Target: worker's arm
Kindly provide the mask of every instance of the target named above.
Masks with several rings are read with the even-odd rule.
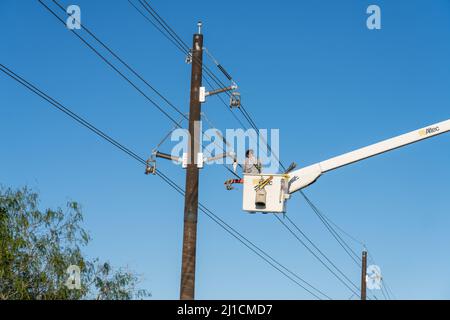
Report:
[[[324,161],[289,173],[290,179],[289,193],[292,193],[308,186],[313,183],[324,173],[347,165],[356,162],[408,145],[416,142],[442,134],[450,131],[450,119],[445,121],[386,140],[380,142]]]

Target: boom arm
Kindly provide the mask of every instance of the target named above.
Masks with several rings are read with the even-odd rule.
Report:
[[[292,172],[289,174],[290,178],[289,185],[289,193],[292,193],[308,186],[315,182],[323,173],[366,159],[416,142],[442,134],[446,132],[450,131],[450,119],[418,130],[417,130],[389,139],[365,147],[309,166]]]

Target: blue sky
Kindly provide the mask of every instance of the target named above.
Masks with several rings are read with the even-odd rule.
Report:
[[[244,103],[260,128],[280,128],[281,159],[285,164],[294,161],[303,166],[430,124],[448,119],[450,114],[450,3],[446,0],[422,1],[231,1],[218,3],[204,0],[188,1],[151,1],[154,6],[189,45],[199,19],[204,22],[205,45],[237,80]],[[157,177],[146,176],[136,163],[4,75],[0,75],[0,110],[2,145],[0,183],[6,186],[30,186],[41,193],[42,206],[62,206],[71,198],[83,204],[86,227],[95,239],[86,251],[90,256],[105,259],[117,266],[127,266],[144,276],[143,286],[151,291],[154,299],[178,299],[181,254],[183,199]],[[450,275],[444,271],[449,266],[450,224],[450,136],[445,135],[328,173],[307,190],[307,194],[325,214],[351,234],[366,243],[397,299],[450,299]],[[0,61],[145,158],[171,127],[169,121],[68,31],[36,1],[2,0],[0,4]],[[64,5],[78,4],[82,11],[82,21],[141,73],[153,85],[184,111],[188,110],[190,69],[181,53],[125,1],[78,0],[73,2],[61,1]],[[290,282],[200,213],[198,234],[197,299],[309,299],[310,295]],[[248,215],[241,211],[241,188],[227,193],[222,182],[231,176],[220,166],[209,166],[201,172],[200,201],[284,264],[333,298],[347,299],[352,294],[324,268],[270,215]],[[348,276],[358,283],[359,271],[298,194],[289,201],[289,215]],[[217,100],[211,99],[202,106],[208,117],[219,129],[235,128],[239,125]],[[371,4],[380,5],[382,12],[382,30],[371,31],[366,28],[366,8]],[[183,186],[184,170],[162,160],[158,164],[164,172]],[[172,146],[168,142],[161,149],[167,153]],[[362,248],[348,240],[358,252]]]

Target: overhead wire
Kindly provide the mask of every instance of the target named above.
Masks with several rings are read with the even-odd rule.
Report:
[[[177,121],[171,116],[161,107],[153,100],[146,94],[135,84],[123,73],[119,70],[109,61],[97,50],[73,29],[72,28],[71,32],[75,35],[86,45],[93,51],[110,67],[115,71],[127,82],[133,87],[154,106],[161,112],[173,123],[177,126]],[[66,24],[64,20],[59,17],[56,13],[41,0],[37,1],[43,6],[55,17],[63,24]],[[178,110],[178,111],[183,117],[184,115],[182,112]]]
[[[146,161],[136,154],[115,140],[99,129],[94,126],[90,123],[67,108],[51,97],[23,78],[7,67],[0,63],[0,70],[8,76],[48,102],[61,111],[80,124],[104,139],[130,156],[139,162],[145,165]]]
[[[334,264],[327,255],[323,253],[313,241],[306,235],[304,231],[302,231],[300,227],[287,215],[285,217],[304,238],[322,255],[339,273],[355,288],[358,290],[360,289],[349,277],[345,275],[345,274],[341,269],[337,267],[335,263]]]
[[[319,218],[330,233],[335,239],[338,243],[355,263],[360,269],[361,265],[361,264],[359,260],[358,261],[359,257],[354,251],[330,225],[325,219],[318,208],[315,205],[306,195],[301,189],[300,193],[304,198],[313,211]]]
[[[316,214],[327,229],[333,236],[338,243],[342,246],[348,255],[349,255],[359,268],[361,268],[361,263],[357,254],[345,240],[340,236],[339,232],[359,245],[367,252],[370,259],[376,264],[372,256],[370,251],[364,242],[360,240],[355,237],[338,225],[320,210],[317,207],[306,195],[303,191],[300,191],[301,194],[312,208],[314,213]],[[382,286],[381,291],[385,299],[391,299],[391,295],[384,291],[388,290]],[[371,294],[375,296],[374,292]]]
[[[146,82],[141,76],[136,73],[132,71],[135,75],[139,77],[142,81]],[[127,64],[124,62],[118,57],[113,53],[112,53],[115,57],[119,59],[122,63]],[[164,97],[160,95],[160,97],[164,99],[170,106],[170,102],[164,98]],[[250,118],[250,116],[245,110],[246,115]],[[51,0],[54,2],[60,6],[55,0]],[[48,8],[48,7],[39,0],[42,4]],[[121,72],[117,70],[112,66],[110,67],[112,67],[117,71],[120,73]],[[252,121],[251,121],[253,125],[255,125],[256,126],[254,122]],[[147,83],[150,88],[152,86]],[[60,21],[62,19],[60,19],[55,15]],[[100,43],[102,42],[97,39]],[[91,49],[96,50],[91,47]],[[155,92],[159,95],[157,91]],[[88,46],[90,45],[86,43]],[[92,37],[96,38],[95,36]],[[139,1],[142,2],[141,0]],[[76,34],[75,31],[74,33]],[[82,38],[81,40],[83,40]],[[281,165],[281,162],[280,163]]]
[[[136,5],[130,0],[127,1],[131,4],[129,5],[133,6],[149,23],[150,23],[165,37],[176,46],[179,50],[184,51],[184,48],[183,48],[175,41],[169,36],[155,23]]]
[[[210,210],[201,203],[199,203],[200,211],[204,213],[236,239],[274,268],[290,280],[309,293],[314,297],[318,299],[326,298],[331,299],[330,297],[309,283],[277,261],[264,251]],[[105,133],[80,116],[75,113],[22,77],[2,64],[0,64],[0,71],[55,107],[77,122],[108,142],[131,157],[142,165],[146,165],[146,161],[134,152]],[[184,190],[176,183],[159,170],[156,174],[177,192],[184,196]]]
[[[308,237],[299,229],[298,230],[303,236],[336,270],[343,275],[346,280],[350,283],[350,285],[345,281],[326,263],[296,234],[277,214],[275,217],[303,246],[331,273],[346,287],[353,293],[357,294],[358,287],[338,268]]]
[[[150,6],[147,1],[138,0],[144,7],[154,18],[160,22],[165,30],[173,36],[171,37],[167,36],[160,28],[149,19],[148,20],[162,33],[171,41],[175,36],[175,41],[172,41],[176,46],[184,52],[189,50],[187,45],[159,15]],[[116,58],[130,70],[135,75],[141,80],[160,97],[174,109],[179,113],[185,117],[187,117],[167,99],[162,95],[153,87],[139,74],[122,59],[116,54],[97,37],[87,28],[83,27],[86,31]],[[74,32],[78,37],[112,67],[116,71],[123,76],[123,74],[113,66],[100,54],[82,38],[75,32]],[[210,68],[206,68],[208,75],[218,84],[224,86],[223,82],[208,69]],[[252,127],[257,130],[256,125],[247,111],[243,108],[244,115]],[[213,58],[216,64],[229,80],[233,79],[223,68],[220,68],[220,64]],[[38,1],[42,4],[57,17],[60,21],[64,23],[51,9],[40,1]],[[145,18],[146,16],[130,1],[129,1],[131,5],[141,13]],[[51,0],[63,10],[65,9],[56,1]],[[145,3],[152,11],[148,10],[143,3]],[[227,167],[226,168],[235,175],[237,175]],[[212,57],[208,50],[207,53]],[[279,163],[283,166],[279,160],[278,158]],[[133,85],[129,80],[127,81]],[[268,148],[271,147],[267,144]],[[184,45],[184,51],[182,48]],[[136,86],[135,88],[139,90]]]
[[[356,264],[356,265],[360,267],[359,257],[341,236],[336,231],[325,216],[305,194],[301,191],[302,195],[306,198],[308,204],[317,215],[340,245]],[[173,37],[180,47],[184,47],[184,50],[179,48],[184,54],[189,54],[189,46],[183,40],[157,12],[148,2],[147,0],[139,0],[139,1],[150,15],[171,35],[167,36],[160,28],[156,28],[167,37]],[[206,53],[228,80],[233,81],[232,77],[222,66],[215,57],[211,54],[207,48],[204,48]],[[225,87],[225,84],[212,72],[208,66],[204,65],[205,74],[220,87]],[[244,117],[253,129],[259,131],[251,116],[243,105],[240,110]],[[233,112],[231,112],[235,118],[244,129],[245,127],[238,117],[237,118]],[[286,170],[284,166],[276,155],[274,154],[281,167]],[[215,88],[206,77],[205,80],[211,88]],[[219,94],[218,97],[227,108],[226,103]],[[269,151],[271,151],[269,144],[265,141]],[[148,17],[144,15],[151,23],[155,25]],[[229,96],[231,95],[227,92]],[[231,111],[228,107],[227,109]]]
[[[189,47],[161,16],[157,12],[146,0],[138,0],[144,8],[163,28],[169,35],[172,39],[183,47],[185,48],[180,50],[185,54],[189,54]],[[267,141],[259,134],[259,130],[255,123],[243,105],[238,108],[244,117],[253,129],[257,132],[259,139],[263,140],[269,152],[271,152],[285,172],[286,168],[281,162],[277,155],[273,153],[271,148]],[[207,65],[202,65],[205,72],[210,78],[214,82],[220,87],[224,87],[226,86],[210,69]],[[225,75],[229,78],[232,79],[228,72],[225,71]],[[228,92],[225,93],[230,97],[232,95]],[[227,107],[226,103],[222,99],[222,101]],[[233,114],[232,110],[227,108]]]
[[[146,85],[162,99],[173,109],[186,120],[189,118],[177,107],[172,103],[153,86],[140,74],[119,56],[108,46],[102,41],[88,28],[84,25],[80,23],[80,27],[84,30],[91,36],[103,47]],[[170,120],[178,127],[181,128],[178,122],[171,116],[158,104],[146,94],[132,81],[103,55],[80,35],[75,30],[71,30],[74,35],[75,35],[98,56],[109,66],[150,102]],[[49,12],[65,25],[64,20],[59,17],[54,11],[41,0],[38,0],[40,4],[44,6]],[[223,165],[230,173],[239,178],[239,176],[225,164]],[[64,8],[56,0],[52,0],[61,10],[65,12]]]
[[[160,28],[156,28],[167,37],[173,39],[172,42],[177,44],[178,49],[183,53],[189,55],[189,47],[160,15],[150,5],[146,0],[138,0],[144,8],[162,27],[169,35],[168,37]],[[225,85],[205,64],[203,66],[206,75],[220,87],[225,87]],[[232,77],[220,64],[215,57],[211,54],[207,48],[204,48],[206,53],[227,78],[228,80],[232,81]],[[240,110],[244,117],[253,129],[255,129],[259,135],[259,130],[249,114],[244,107]],[[313,203],[308,198],[308,203],[315,212],[317,211]],[[274,154],[278,162],[285,171],[286,169],[278,157]],[[215,88],[206,77],[205,80],[211,88]],[[226,108],[228,106],[221,96],[218,96]],[[238,121],[242,127],[245,127],[241,121],[237,118],[233,112],[232,113]],[[271,151],[269,144],[265,141],[269,151]],[[153,21],[144,15],[154,25]],[[344,247],[347,253],[349,253],[348,249]],[[184,46],[184,50],[179,48]],[[358,264],[357,260],[354,261]],[[229,96],[231,95],[227,92]],[[314,244],[316,248],[318,247]]]

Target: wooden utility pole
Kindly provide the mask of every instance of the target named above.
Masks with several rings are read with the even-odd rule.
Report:
[[[363,251],[362,254],[362,263],[361,282],[361,300],[366,300],[366,282],[367,264],[367,251]]]
[[[193,300],[195,292],[196,241],[197,237],[198,199],[199,175],[199,169],[197,165],[197,155],[199,151],[200,131],[199,123],[201,115],[200,90],[202,83],[203,40],[203,36],[201,33],[201,21],[198,24],[198,33],[193,35],[192,60],[191,85],[190,98],[189,127],[190,140],[188,147],[188,162],[186,174],[185,200],[184,217],[184,227],[181,277],[180,296],[180,300]]]

